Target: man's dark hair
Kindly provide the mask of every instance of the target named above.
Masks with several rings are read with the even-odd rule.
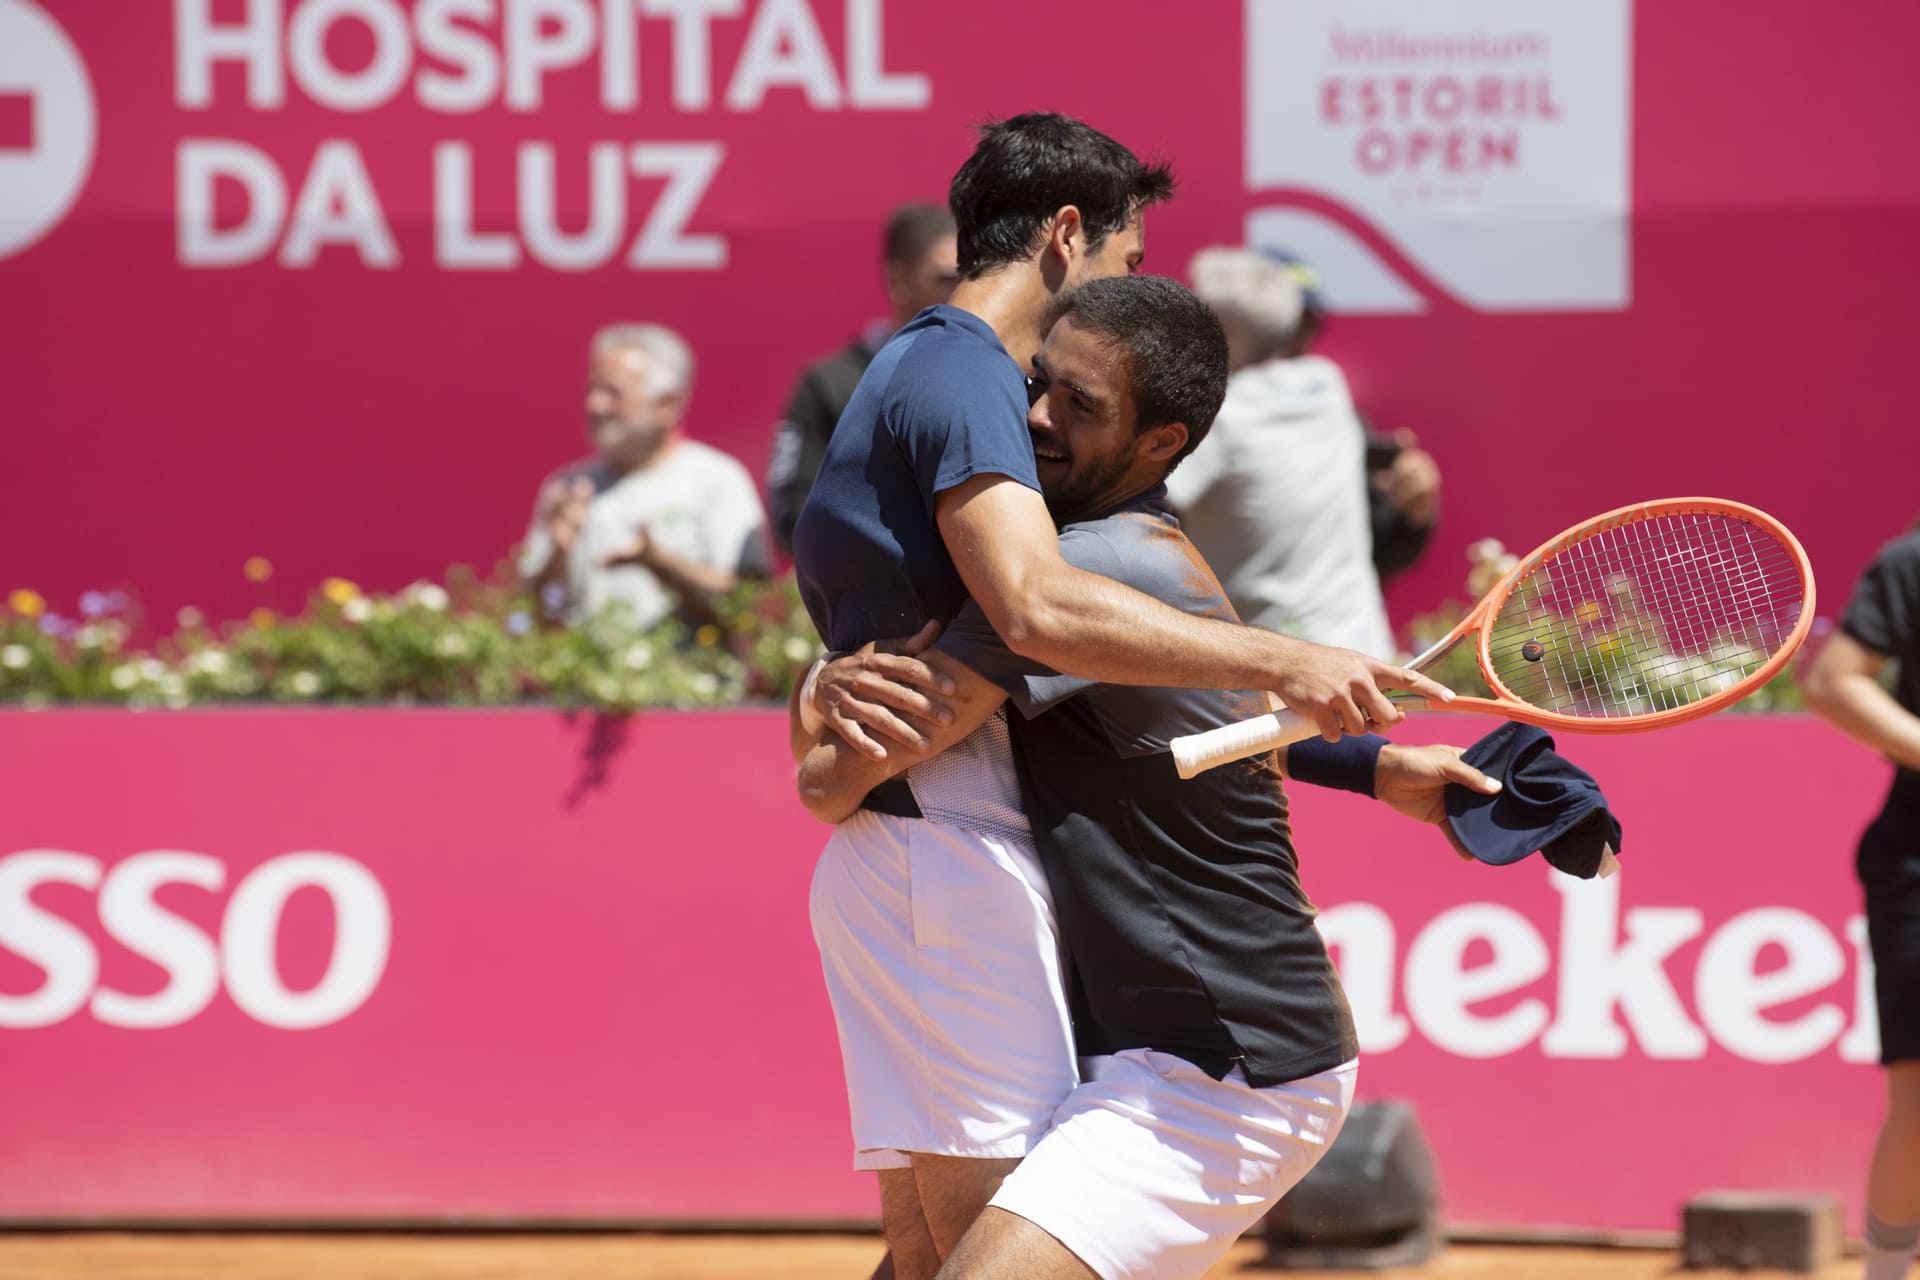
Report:
[[[948,199],[957,227],[958,267],[961,279],[974,279],[994,268],[1030,258],[1042,246],[1050,219],[1062,206],[1073,205],[1080,211],[1091,250],[1097,251],[1111,233],[1121,229],[1144,207],[1170,198],[1175,184],[1169,164],[1146,164],[1113,138],[1069,117],[1052,113],[1028,113],[982,125],[977,148],[954,176]]]
[[[884,261],[913,264],[940,240],[956,234],[955,220],[947,209],[931,203],[908,203],[895,208],[886,225],[883,249]]]
[[[1211,309],[1179,283],[1161,276],[1134,276],[1095,280],[1076,289],[1059,302],[1054,323],[1067,320],[1123,355],[1129,387],[1136,408],[1138,433],[1180,421],[1189,431],[1187,443],[1168,463],[1169,472],[1206,437],[1225,397],[1229,353],[1223,329]]]

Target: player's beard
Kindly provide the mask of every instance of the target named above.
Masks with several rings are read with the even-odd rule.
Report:
[[[1125,496],[1119,492],[1121,481],[1133,465],[1134,458],[1130,451],[1087,462],[1070,459],[1065,474],[1051,485],[1043,484],[1043,495],[1057,524],[1065,524],[1094,514],[1113,504],[1116,499]]]

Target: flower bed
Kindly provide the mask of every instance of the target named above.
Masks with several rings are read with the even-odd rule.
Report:
[[[143,649],[129,645],[138,617],[135,603],[120,593],[89,592],[81,598],[76,619],[59,615],[33,590],[13,590],[0,607],[0,702],[34,706],[81,702],[171,707],[242,702],[377,702],[497,705],[544,703],[623,711],[645,706],[709,706],[784,699],[821,648],[790,576],[742,587],[720,605],[720,624],[690,629],[673,620],[642,630],[616,611],[564,628],[547,617],[538,602],[517,591],[504,571],[487,581],[457,567],[444,585],[420,581],[392,595],[369,595],[345,579],[327,579],[296,617],[257,607],[246,620],[214,627],[194,609],[181,609],[174,629]],[[1470,546],[1467,591],[1476,599],[1514,565],[1512,555],[1488,538]],[[1460,646],[1430,674],[1460,692],[1488,696],[1471,646]],[[1403,640],[1416,653],[1447,633],[1469,607],[1457,602],[1415,619]],[[1754,711],[1799,709],[1801,697],[1791,666],[1737,708]],[[243,567],[248,579],[264,584],[273,567],[256,556]]]
[[[444,585],[420,581],[392,595],[368,595],[344,579],[328,579],[296,617],[257,608],[246,620],[214,627],[194,609],[181,609],[174,628],[141,649],[129,644],[138,616],[133,602],[116,593],[83,595],[78,619],[58,615],[32,590],[14,590],[0,609],[0,701],[35,706],[81,702],[167,707],[244,702],[309,703],[373,702],[496,705],[536,702],[623,711],[645,706],[702,706],[784,698],[820,650],[791,578],[744,586],[721,604],[720,623],[692,630],[673,620],[642,630],[617,610],[565,628],[546,620],[535,600],[457,568]],[[249,577],[261,574],[263,562],[249,561]]]

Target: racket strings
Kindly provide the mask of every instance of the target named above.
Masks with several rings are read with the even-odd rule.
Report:
[[[1583,537],[1538,564],[1515,583],[1488,636],[1488,654],[1495,673],[1512,695],[1546,711],[1601,718],[1671,711],[1730,688],[1755,672],[1790,638],[1805,601],[1799,559],[1767,530],[1733,514],[1682,511],[1631,521]]]

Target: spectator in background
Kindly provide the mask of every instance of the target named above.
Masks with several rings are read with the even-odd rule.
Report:
[[[883,254],[886,289],[893,310],[890,317],[876,321],[845,347],[806,369],[795,387],[784,417],[776,429],[767,469],[767,487],[775,534],[782,550],[790,552],[793,529],[823,459],[829,439],[863,372],[890,336],[924,308],[946,301],[958,280],[955,221],[946,208],[930,204],[905,204],[894,211],[887,222]]]
[[[1214,247],[1198,253],[1189,269],[1194,292],[1215,310],[1227,335],[1230,375],[1225,400],[1209,439],[1167,478],[1168,493],[1190,538],[1213,568],[1243,621],[1316,643],[1349,648],[1383,659],[1395,651],[1373,562],[1365,433],[1339,368],[1323,358],[1306,354],[1299,344],[1306,307],[1300,281],[1288,266],[1253,250]]]
[[[1386,436],[1369,431],[1367,461],[1370,498],[1370,523],[1373,536],[1372,560],[1382,582],[1410,567],[1423,554],[1438,516],[1440,473],[1434,458],[1418,446],[1416,434],[1403,427]]]
[[[1383,582],[1410,567],[1424,551],[1439,513],[1440,472],[1432,456],[1418,447],[1416,433],[1404,428],[1388,434],[1367,430],[1366,467],[1369,479],[1370,521],[1373,535],[1372,560]],[[1299,324],[1289,347],[1290,356],[1305,356],[1326,327],[1326,308],[1317,273],[1308,265],[1285,254],[1267,251],[1265,255],[1286,267],[1300,287],[1304,304]]]
[[[1867,1196],[1865,1280],[1892,1280],[1906,1276],[1920,1238],[1920,1001],[1914,998],[1920,990],[1920,528],[1887,545],[1859,582],[1836,633],[1818,653],[1804,687],[1809,705],[1843,732],[1894,763],[1896,771],[1881,812],[1861,837],[1854,866],[1864,889],[1869,944],[1873,960],[1882,1060],[1887,1070],[1887,1109],[1871,1160]],[[1890,663],[1898,664],[1897,682],[1890,693],[1880,680]]]
[[[644,627],[676,613],[692,626],[714,621],[714,603],[746,576],[763,576],[769,569],[764,512],[749,472],[731,456],[685,436],[682,430],[692,388],[694,365],[691,350],[675,332],[657,324],[616,324],[600,330],[592,339],[584,412],[595,455],[562,470],[544,484],[517,564],[524,584],[538,592],[549,614],[577,620],[618,602]]]

